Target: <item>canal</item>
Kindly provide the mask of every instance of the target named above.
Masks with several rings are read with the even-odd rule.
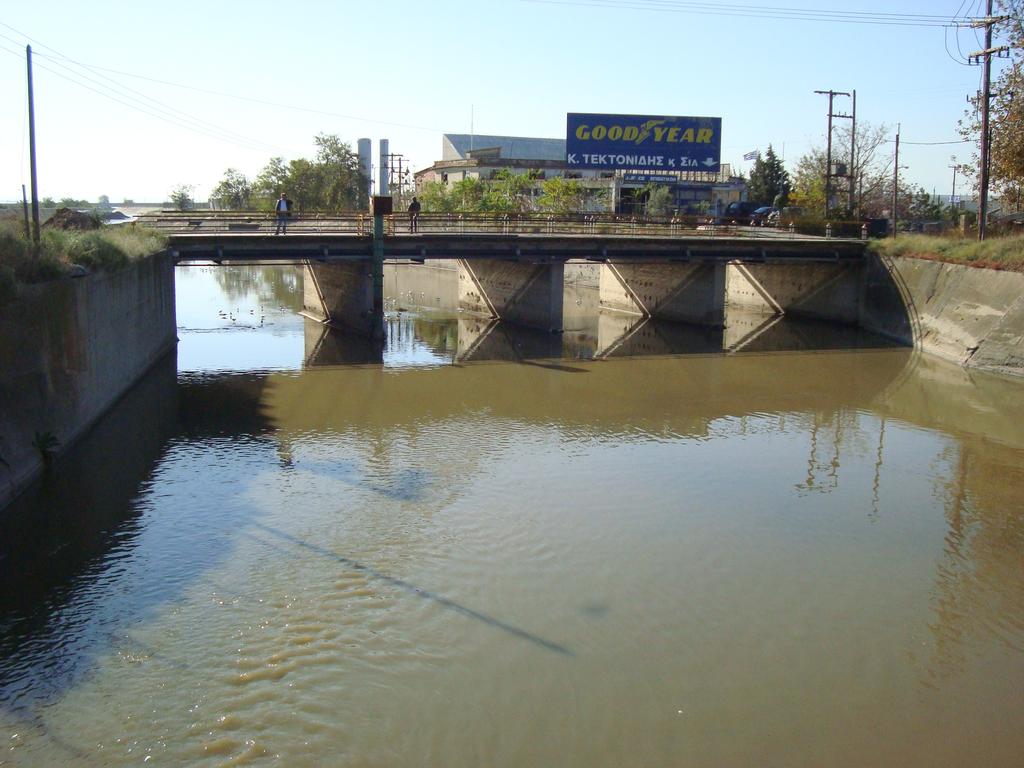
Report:
[[[962,370],[854,329],[755,317],[734,317],[724,331],[649,323],[600,311],[585,273],[567,286],[565,334],[540,334],[446,311],[444,275],[390,273],[386,342],[380,348],[302,318],[302,272],[293,267],[190,267],[177,270],[179,344],[47,478],[0,517],[0,765],[567,766],[1012,766],[1024,749],[1024,383]]]

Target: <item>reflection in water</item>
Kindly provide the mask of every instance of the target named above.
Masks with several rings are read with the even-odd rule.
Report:
[[[96,428],[72,449],[66,460],[0,514],[0,655],[0,701],[17,708],[23,695],[32,698],[58,693],[74,679],[107,636],[113,634],[126,617],[103,611],[81,610],[98,583],[110,580],[110,566],[135,545],[145,526],[139,504],[135,500],[141,486],[150,480],[155,463],[173,432],[177,406],[174,354],[161,360]]]
[[[180,338],[177,368],[158,368],[60,469],[0,520],[0,727],[7,761],[28,765],[243,763],[417,765],[1016,765],[1024,746],[1024,469],[1024,404],[1019,382],[974,375],[846,329],[749,317],[712,331],[589,312],[594,296],[578,289],[562,336],[535,333],[459,314],[392,312],[384,345],[369,345],[297,316],[288,267],[275,276],[190,269],[179,275]],[[264,323],[243,321],[262,306]]]

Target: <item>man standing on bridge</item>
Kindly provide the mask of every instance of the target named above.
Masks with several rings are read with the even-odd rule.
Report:
[[[418,222],[419,214],[420,216],[421,205],[417,198],[414,196],[408,208],[408,211],[410,223],[410,232],[417,232]]]
[[[279,199],[276,204],[276,209],[277,214],[275,235],[282,234],[286,234],[287,220],[290,213],[291,205],[291,201],[287,199],[285,193],[282,192]]]

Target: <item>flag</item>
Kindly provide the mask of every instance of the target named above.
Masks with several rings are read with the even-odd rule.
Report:
[[[746,161],[756,160],[759,154],[760,153],[756,150],[747,153],[743,155],[743,160]]]

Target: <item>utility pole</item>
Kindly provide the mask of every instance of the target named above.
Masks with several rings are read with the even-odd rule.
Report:
[[[32,215],[32,240],[36,256],[38,254],[40,239],[39,204],[38,194],[35,137],[34,100],[31,49],[31,45],[26,45],[28,104],[29,136],[30,152],[30,172]]]
[[[825,184],[825,198],[824,213],[826,220],[830,215],[832,183],[833,176],[843,176],[847,174],[834,174],[832,166],[832,139],[833,117],[852,119],[851,115],[834,113],[833,102],[835,96],[852,96],[847,92],[838,92],[831,90],[816,90],[815,94],[828,95],[829,99],[827,135],[827,150]],[[851,144],[855,143],[855,139],[852,139]]]
[[[952,188],[950,200],[950,207],[954,207],[956,204],[955,198],[956,180],[958,167],[956,163],[956,158],[952,156],[953,165],[947,166],[953,170]]]
[[[25,184],[22,184],[23,202],[24,225],[25,237],[27,241],[31,239],[31,232],[29,220],[29,214],[27,197]]]
[[[856,152],[856,90],[852,89],[852,98],[851,131],[850,163],[848,173],[849,190],[848,193],[848,206],[852,216],[856,210],[857,217],[859,217],[859,206],[855,205]]]
[[[894,175],[892,197],[892,236],[894,239],[897,235],[898,223],[898,189],[899,167],[899,154],[900,132],[901,124],[898,124],[895,142]]]
[[[396,194],[401,198],[409,186],[408,181],[409,169],[410,163],[408,163],[402,154],[392,153],[387,156],[389,188],[396,191]]]
[[[974,64],[983,63],[983,90],[981,95],[982,111],[979,203],[978,214],[978,240],[984,240],[986,235],[991,138],[990,131],[991,71],[991,57],[1008,51],[1007,46],[992,47],[992,29],[995,24],[1008,20],[1008,16],[992,17],[993,0],[986,0],[986,18],[971,20],[970,27],[985,27],[984,49],[970,54],[967,58]]]

